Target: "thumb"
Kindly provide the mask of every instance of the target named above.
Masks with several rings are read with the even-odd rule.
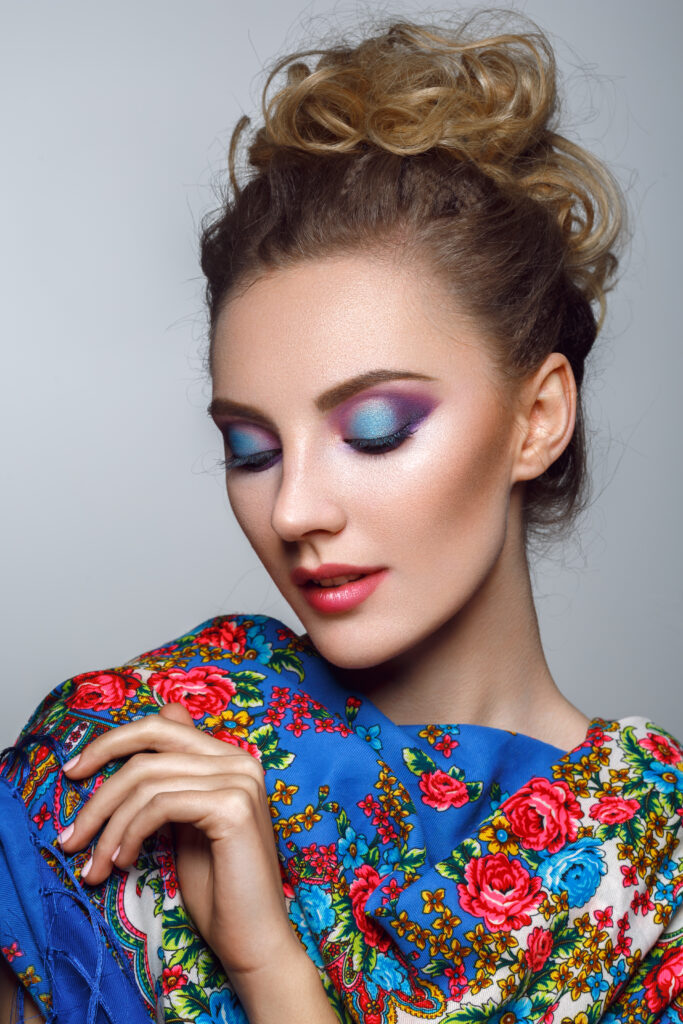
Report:
[[[189,712],[185,706],[179,703],[169,703],[161,706],[159,713],[162,717],[179,723],[184,725],[188,725],[194,727],[194,722]]]

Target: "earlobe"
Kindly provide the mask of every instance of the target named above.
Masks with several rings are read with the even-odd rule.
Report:
[[[520,443],[513,468],[512,482],[534,479],[542,474],[560,455],[568,445],[574,430],[576,414],[577,391],[575,379],[568,359],[560,353],[553,351],[522,387],[519,418],[520,429]]]

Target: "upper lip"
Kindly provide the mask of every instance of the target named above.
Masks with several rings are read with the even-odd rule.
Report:
[[[324,579],[348,575],[365,575],[379,571],[380,567],[367,567],[336,563],[325,563],[315,568],[297,567],[291,572],[291,578],[294,583],[301,586],[312,580],[318,582]]]

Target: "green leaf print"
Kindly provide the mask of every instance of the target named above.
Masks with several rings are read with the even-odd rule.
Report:
[[[426,772],[431,772],[437,769],[436,762],[424,752],[418,748],[403,748],[403,759],[406,765],[413,775],[420,776]]]
[[[186,947],[196,939],[197,933],[183,907],[171,907],[165,916],[162,924],[163,930],[164,948],[177,950]]]
[[[268,665],[276,671],[281,674],[283,670],[295,672],[300,682],[303,682],[304,674],[301,659],[296,655],[286,650],[274,650],[268,664]]]

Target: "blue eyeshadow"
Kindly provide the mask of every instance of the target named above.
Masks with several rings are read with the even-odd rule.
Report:
[[[365,438],[380,437],[388,435],[400,428],[403,424],[399,419],[399,412],[394,403],[382,398],[372,398],[365,401],[354,410],[346,425],[346,430],[349,436],[356,438]]]
[[[232,425],[224,428],[225,437],[232,453],[235,457],[240,457],[252,455],[268,449],[268,445],[264,444],[264,440],[254,435],[253,431],[236,425]]]

